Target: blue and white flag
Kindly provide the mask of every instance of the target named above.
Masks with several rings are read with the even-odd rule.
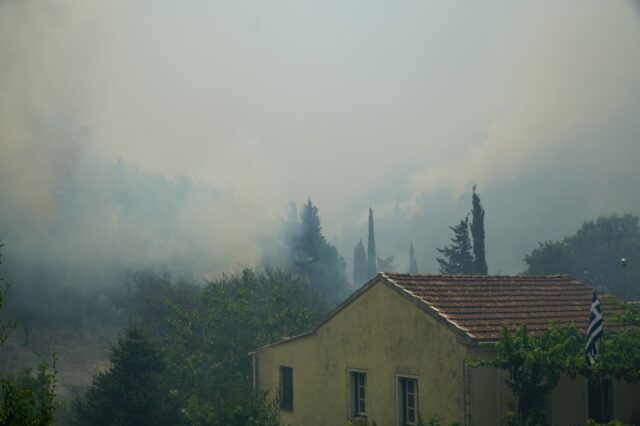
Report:
[[[594,291],[589,315],[586,350],[585,357],[588,364],[591,365],[595,364],[598,358],[598,347],[597,343],[603,333],[603,320],[601,308],[595,291]]]

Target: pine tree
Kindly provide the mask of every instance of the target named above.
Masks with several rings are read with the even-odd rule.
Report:
[[[303,206],[300,216],[301,220],[297,234],[294,238],[294,242],[293,246],[294,252],[294,267],[297,273],[303,273],[307,265],[316,260],[320,247],[327,243],[321,232],[320,217],[319,219],[318,210],[309,199],[307,203]]]
[[[145,425],[154,425],[175,424],[177,413],[168,402],[168,392],[161,388],[162,380],[161,376],[165,369],[164,360],[148,335],[133,327],[126,330],[126,334],[119,338],[117,345],[112,346],[110,356],[111,366],[106,370],[95,375],[91,386],[83,397],[76,398],[73,403],[73,414],[76,425],[112,425],[116,424]]]
[[[290,256],[292,260],[294,274],[307,278],[312,288],[325,296],[327,301],[332,305],[342,300],[350,288],[346,275],[346,263],[335,247],[327,242],[323,235],[318,210],[309,199],[302,209],[300,216],[300,223],[295,234],[292,236]]]
[[[473,274],[474,270],[474,266],[473,257],[471,253],[471,244],[469,234],[468,216],[457,225],[449,228],[454,232],[454,236],[451,241],[451,245],[442,249],[438,248],[437,250],[444,255],[444,258],[438,258],[439,268],[440,272],[444,274]]]
[[[409,256],[410,257],[409,262],[409,274],[418,274],[418,270],[417,261],[415,257],[414,248],[413,243],[410,243],[410,247]]]
[[[368,237],[367,260],[367,279],[371,279],[376,275],[377,271],[377,260],[374,231],[373,214],[372,208],[369,209],[368,228]]]
[[[483,275],[487,275],[488,271],[485,253],[485,240],[484,219],[485,211],[481,204],[480,198],[476,191],[476,185],[473,186],[472,207],[472,220],[470,228],[473,241],[474,267],[474,274]]]
[[[367,280],[367,262],[366,255],[362,239],[361,239],[355,247],[354,252],[353,275],[353,285],[358,286],[363,283]]]

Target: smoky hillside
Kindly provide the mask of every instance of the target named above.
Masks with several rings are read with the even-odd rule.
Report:
[[[140,1],[0,0],[0,375],[8,389],[26,389],[50,402],[54,392],[51,353],[59,353],[60,392],[64,401],[56,423],[67,424],[74,415],[83,424],[98,424],[114,410],[92,411],[102,400],[120,408],[129,401],[103,399],[104,383],[113,384],[115,399],[131,387],[147,406],[129,410],[121,424],[144,424],[136,412],[147,413],[152,424],[227,424],[275,426],[273,406],[250,395],[251,373],[247,354],[259,347],[309,330],[378,271],[465,274],[569,274],[610,294],[638,298],[640,274],[640,15],[637,1],[506,4],[492,0],[478,4],[397,1],[194,2]],[[49,424],[53,405],[31,401],[41,412],[27,424]],[[132,358],[142,376],[128,382]]]

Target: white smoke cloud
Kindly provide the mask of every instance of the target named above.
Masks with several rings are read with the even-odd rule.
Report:
[[[360,236],[369,204],[390,228],[379,233],[384,254],[401,254],[413,229],[431,230],[416,247],[424,264],[435,258],[434,247],[442,245],[460,199],[476,181],[494,206],[503,205],[525,187],[533,193],[521,203],[546,202],[552,211],[566,193],[543,195],[550,169],[565,190],[579,195],[584,212],[640,208],[640,201],[626,194],[620,180],[638,182],[640,82],[640,23],[631,3],[581,2],[558,4],[505,5],[497,2],[463,6],[422,2],[298,2],[252,3],[140,1],[79,2],[70,0],[0,1],[0,226],[5,240],[21,241],[27,253],[47,236],[52,241],[45,253],[69,258],[69,264],[104,258],[126,258],[128,263],[167,263],[176,258],[189,259],[198,271],[218,271],[256,262],[269,245],[270,223],[290,200],[304,201],[309,195],[319,207],[325,231],[347,257]],[[519,270],[511,253],[533,245],[541,225],[516,236],[502,235],[488,247],[494,259],[504,257],[501,269]],[[577,219],[568,206],[552,215],[564,221],[547,235],[567,230]],[[522,219],[511,206],[510,223],[549,222],[548,217]],[[60,188],[73,184],[69,195],[79,210],[70,210]],[[179,197],[180,175],[190,178],[188,196]],[[125,191],[131,206],[128,211],[111,191]],[[425,199],[450,204],[434,210]],[[148,185],[149,178],[166,176],[157,186]],[[140,167],[138,175],[128,165]]]

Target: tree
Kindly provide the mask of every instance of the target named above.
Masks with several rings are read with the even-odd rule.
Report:
[[[117,344],[111,348],[110,359],[111,364],[108,370],[95,374],[92,384],[83,397],[75,399],[73,405],[73,415],[75,423],[79,425],[154,425],[175,424],[177,413],[174,406],[168,402],[168,396],[162,383],[162,374],[165,370],[165,363],[160,353],[147,334],[134,326],[126,329],[124,336],[120,337]]]
[[[9,288],[9,284],[5,281],[4,277],[0,276],[0,313],[4,307],[6,294]],[[14,323],[0,323],[0,344],[5,342],[14,326]],[[2,255],[1,250],[4,245],[0,243],[0,266],[2,262]]]
[[[252,369],[247,354],[257,348],[289,336],[297,335],[309,330],[325,315],[326,311],[321,299],[305,279],[280,271],[269,271],[259,274],[245,268],[240,274],[225,275],[215,281],[209,281],[201,294],[196,307],[190,308],[175,306],[170,315],[171,330],[163,340],[168,368],[167,381],[170,385],[170,391],[180,407],[180,424],[227,426],[268,426],[277,425],[277,410],[273,411],[263,395],[255,397],[252,391]]]
[[[610,333],[605,324],[605,333],[599,342],[599,359],[594,366],[588,366],[584,360],[586,336],[573,325],[560,328],[551,323],[544,332],[534,335],[530,333],[525,325],[521,326],[514,331],[503,325],[500,341],[496,344],[496,358],[488,360],[472,359],[471,366],[491,366],[508,371],[507,384],[516,399],[516,412],[510,413],[507,420],[509,425],[528,426],[546,424],[546,411],[547,403],[562,373],[572,378],[579,374],[591,380],[603,377],[612,377],[634,383],[640,382],[640,308],[630,304],[624,304],[609,297],[605,306],[607,310],[605,314],[608,324],[621,324],[626,326]]]
[[[473,186],[472,205],[472,220],[470,228],[473,241],[473,250],[474,274],[483,275],[487,275],[488,271],[485,253],[485,240],[484,219],[485,211],[481,204],[480,198],[476,191],[476,185]]]
[[[593,221],[585,222],[576,233],[561,240],[553,242],[549,241],[542,242],[523,259],[527,266],[526,274],[569,274],[578,279],[614,295],[621,296],[622,269],[620,263],[621,258],[629,259],[627,270],[627,282],[631,283],[640,281],[640,219],[630,214],[621,216],[615,214],[607,216],[602,216]],[[633,294],[629,291],[629,296],[637,298],[640,294]]]
[[[25,369],[16,377],[6,377],[0,378],[0,424],[11,426],[31,425],[36,426],[49,426],[53,424],[55,407],[54,407],[56,375],[56,359],[54,355],[51,370],[47,363],[42,360],[39,366],[37,376],[33,376],[30,368]]]
[[[325,296],[329,303],[336,304],[346,296],[350,287],[346,277],[346,263],[335,247],[327,242],[321,231],[320,219],[317,209],[309,199],[300,213],[301,220],[296,233],[292,236],[291,247],[292,268],[294,273],[307,278],[314,289]]]
[[[469,237],[469,233],[468,216],[457,225],[449,228],[454,232],[454,236],[451,240],[452,244],[446,247],[436,249],[445,257],[437,259],[440,272],[444,274],[473,274],[474,270],[474,264],[471,252],[471,245]]]
[[[24,369],[18,377],[0,377],[0,424],[10,426],[30,425],[35,426],[49,426],[53,424],[56,375],[56,358],[54,354],[51,371],[46,362],[42,361],[38,368],[38,373],[36,377],[32,376],[30,368]],[[0,275],[0,312],[3,307],[9,285]],[[12,323],[0,324],[0,345],[4,343],[13,327]],[[4,246],[0,242],[0,249]],[[0,251],[0,265],[2,255]]]
[[[560,328],[552,325],[539,336],[531,335],[525,325],[521,326],[513,333],[504,324],[500,340],[496,346],[496,358],[491,360],[473,360],[472,365],[491,366],[506,370],[508,374],[506,382],[517,401],[516,406],[517,412],[510,415],[509,424],[525,426],[536,426],[546,424],[546,406],[553,390],[557,385],[562,372],[572,378],[585,369],[584,352],[584,336],[573,326]]]
[[[372,208],[369,209],[368,226],[368,236],[367,259],[367,279],[371,279],[376,275],[378,270],[376,262],[377,260],[375,238],[374,230],[373,213]]]
[[[362,239],[361,238],[356,246],[355,245],[354,252],[353,275],[353,283],[357,286],[363,283],[367,280],[367,262],[366,255]]]
[[[418,267],[416,257],[415,259],[414,248],[413,243],[410,243],[409,260],[409,274],[418,274]]]

